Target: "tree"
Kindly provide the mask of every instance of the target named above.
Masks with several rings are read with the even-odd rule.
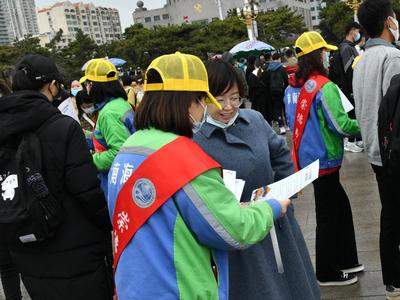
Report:
[[[257,18],[259,38],[258,39],[269,43],[277,49],[288,46],[293,44],[294,38],[307,30],[304,23],[303,17],[299,15],[295,12],[290,9],[286,6],[284,6],[274,11],[270,11],[265,13],[260,14]]]
[[[56,53],[57,51],[57,45],[61,42],[63,34],[63,30],[60,28],[58,32],[56,34],[51,40],[50,42],[45,45],[51,52]]]
[[[339,43],[344,37],[345,31],[345,27],[348,22],[353,21],[354,13],[352,9],[345,3],[339,0],[325,0],[326,7],[322,8],[320,12],[320,16],[321,20],[319,27],[321,31],[322,36],[329,42],[335,43]]]

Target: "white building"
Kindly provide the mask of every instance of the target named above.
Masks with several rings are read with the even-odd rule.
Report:
[[[27,36],[33,36],[39,34],[36,12],[35,4],[34,0],[0,0],[0,44],[8,44],[13,42],[17,40],[21,40]]]
[[[219,19],[219,12],[218,1],[214,0],[167,0],[163,8],[148,10],[145,7],[145,1],[137,1],[137,8],[133,13],[133,19],[135,24],[141,23],[147,28],[159,25],[163,25],[189,23],[208,23],[215,19]],[[302,16],[307,28],[312,29],[313,27],[311,12],[310,0],[259,0],[259,7],[260,11],[265,11],[274,10],[280,7],[287,6]],[[227,12],[238,7],[243,7],[243,0],[220,0],[222,8],[222,12],[224,19],[227,15]]]
[[[92,4],[74,3],[67,1],[57,3],[51,6],[40,8],[38,12],[39,30],[41,35],[46,35],[53,37],[61,28],[63,31],[63,37],[59,47],[65,47],[75,39],[76,32],[80,29],[86,34],[90,36],[97,44],[103,44],[121,38],[122,34],[120,18],[118,10],[114,8],[97,7]]]
[[[310,4],[311,15],[313,28],[317,29],[320,23],[320,10],[325,7],[326,7],[326,3],[320,0],[309,0]]]

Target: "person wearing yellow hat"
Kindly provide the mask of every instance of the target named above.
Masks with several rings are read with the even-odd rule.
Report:
[[[95,152],[93,155],[93,160],[100,174],[101,186],[107,196],[107,181],[108,171],[113,161],[121,146],[126,140],[135,130],[133,123],[134,113],[131,106],[127,101],[127,95],[118,78],[118,72],[113,64],[105,59],[92,59],[86,67],[84,79],[89,96],[94,100],[96,112],[98,110],[98,115],[92,137]]]
[[[135,123],[137,130],[125,143],[116,157],[110,170],[108,202],[114,230],[115,258],[114,266],[117,297],[124,299],[228,299],[228,250],[244,249],[264,238],[275,220],[285,213],[290,201],[264,201],[242,208],[233,194],[224,186],[219,165],[191,140],[193,133],[199,130],[207,115],[207,103],[221,109],[219,102],[210,94],[205,66],[199,58],[186,54],[176,53],[159,57],[152,62],[145,75],[144,97],[136,112]]]
[[[364,266],[358,261],[352,214],[349,200],[340,182],[339,173],[343,157],[343,136],[358,136],[360,132],[357,120],[350,119],[344,109],[341,100],[338,87],[327,78],[327,70],[329,66],[329,52],[338,48],[328,44],[318,32],[305,32],[295,41],[295,49],[298,59],[298,70],[290,80],[290,84],[285,93],[286,114],[288,122],[293,133],[293,148],[292,157],[298,170],[317,160],[320,162],[320,177],[313,183],[314,187],[317,226],[316,235],[316,275],[320,286],[339,286],[352,284],[358,281],[358,277],[352,274],[363,270]]]

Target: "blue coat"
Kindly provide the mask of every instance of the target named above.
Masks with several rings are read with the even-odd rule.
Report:
[[[258,299],[279,300],[312,300],[320,299],[320,294],[307,248],[299,226],[294,216],[294,209],[291,205],[286,216],[278,221],[275,225],[284,268],[284,274],[278,273],[271,240],[269,235],[261,242],[243,251],[235,251],[230,254],[229,273],[230,299],[243,299],[254,300]],[[290,152],[284,139],[276,134],[263,118],[261,114],[253,110],[242,109],[234,125],[225,130],[221,129],[209,124],[205,123],[199,133],[195,135],[194,140],[212,157],[221,164],[223,168],[237,171],[237,177],[246,181],[241,201],[248,201],[254,189],[284,178],[293,173],[293,165]]]

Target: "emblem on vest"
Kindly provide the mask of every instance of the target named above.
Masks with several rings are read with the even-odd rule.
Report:
[[[317,86],[317,84],[315,80],[309,79],[311,80],[308,80],[305,84],[305,90],[309,93],[311,94],[315,89]]]
[[[141,178],[135,182],[134,186],[132,190],[132,197],[136,205],[140,207],[141,208],[147,208],[151,206],[154,202],[156,198],[156,190],[154,185],[150,180],[145,178]]]

